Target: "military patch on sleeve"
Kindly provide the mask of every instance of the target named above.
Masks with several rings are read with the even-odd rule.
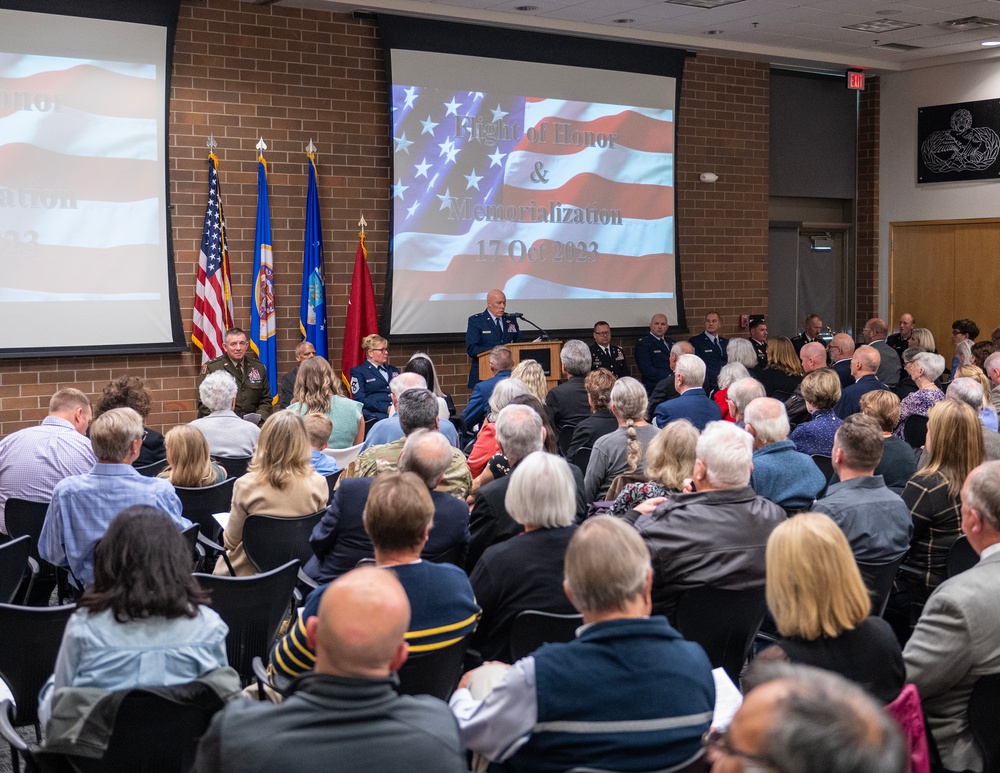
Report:
[[[357,377],[351,377],[350,386],[352,394],[357,394],[359,390],[359,385]]]

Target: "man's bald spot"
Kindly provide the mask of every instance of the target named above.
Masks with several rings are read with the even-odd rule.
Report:
[[[315,632],[316,672],[364,676],[385,675],[391,672],[391,664],[403,643],[410,621],[410,604],[402,586],[392,571],[374,567],[361,567],[345,574],[330,584],[321,599]]]
[[[832,339],[831,344],[839,347],[840,351],[842,355],[841,359],[848,358],[852,356],[855,350],[855,344],[853,339],[849,335],[842,333],[838,333]]]
[[[875,373],[879,368],[881,357],[878,351],[873,347],[866,345],[857,348],[852,358],[859,363],[862,372],[869,373]]]
[[[808,362],[815,364],[817,369],[825,364],[826,358],[826,350],[822,343],[816,342],[812,342],[804,345],[800,351],[800,358],[804,365]]]
[[[505,295],[501,289],[495,288],[489,291],[487,295],[487,301],[488,303],[505,299]]]

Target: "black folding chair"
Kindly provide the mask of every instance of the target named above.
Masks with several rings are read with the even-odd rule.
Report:
[[[211,458],[226,470],[228,478],[238,478],[245,474],[252,456],[240,457],[227,457],[215,456]]]
[[[304,565],[313,555],[309,542],[313,529],[325,513],[325,509],[309,515],[294,517],[284,517],[260,514],[248,515],[244,523],[243,534],[243,547],[250,562],[258,572],[271,570],[295,558]]]
[[[929,420],[927,416],[919,415],[912,415],[905,420],[903,426],[903,438],[906,443],[915,449],[919,449],[925,445]]]
[[[146,477],[155,477],[165,470],[168,464],[166,459],[165,459],[146,465],[134,468],[137,472]]]
[[[723,667],[734,682],[738,683],[739,675],[749,655],[752,644],[766,611],[765,590],[763,586],[744,590],[728,590],[707,586],[703,586],[683,592],[678,602],[675,615],[677,628],[685,638],[702,645],[713,667]]]
[[[958,537],[949,549],[946,560],[946,567],[948,578],[952,577],[976,565],[979,560],[979,556],[969,543],[967,537],[963,534]]]
[[[190,521],[199,525],[201,534],[217,542],[221,538],[222,528],[212,515],[216,513],[230,513],[235,478],[228,478],[219,483],[204,487],[174,487],[182,506],[182,515]]]
[[[544,643],[555,642],[568,642],[574,639],[578,628],[583,624],[582,615],[576,614],[559,614],[534,610],[526,610],[519,613],[512,622],[509,637],[509,645],[512,659],[518,660],[533,652]]]
[[[25,598],[30,595],[32,586],[40,570],[37,561],[31,557],[31,540],[29,536],[24,535],[0,545],[0,603],[13,604],[15,600]],[[27,580],[26,590],[22,591]]]
[[[258,655],[265,655],[270,649],[293,594],[300,562],[293,560],[271,571],[247,577],[224,577],[198,573],[194,575],[201,586],[211,593],[211,605],[230,628],[226,646],[229,664],[236,669],[245,685],[253,678],[252,659]]]
[[[10,536],[14,538],[26,535],[31,539],[30,556],[38,562],[39,571],[30,593],[25,599],[25,603],[32,606],[46,606],[54,588],[58,587],[58,599],[60,603],[73,596],[68,584],[67,572],[40,558],[38,551],[38,544],[49,502],[35,502],[11,497],[5,503],[4,516],[6,527]]]
[[[970,697],[968,712],[970,728],[984,761],[984,773],[1000,773],[1000,674],[991,674],[980,677],[976,682]]]
[[[328,491],[329,493],[327,503],[329,504],[332,500],[334,496],[336,483],[343,471],[342,469],[339,469],[335,472],[324,476],[328,485]]]
[[[899,568],[905,558],[905,554],[894,561],[878,564],[856,561],[866,586],[872,598],[872,614],[881,617],[884,613]]]
[[[398,672],[399,684],[397,692],[407,695],[430,695],[446,701],[454,691],[461,676],[465,656],[471,634],[444,648],[424,653],[411,654]]]

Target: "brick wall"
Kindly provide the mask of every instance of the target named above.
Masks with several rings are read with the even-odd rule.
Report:
[[[386,267],[389,202],[389,159],[387,98],[381,50],[374,24],[343,14],[279,7],[263,7],[231,0],[184,0],[177,33],[170,113],[170,185],[175,262],[185,332],[189,337],[198,252],[207,191],[206,136],[215,133],[232,260],[237,322],[248,324],[248,287],[252,270],[256,200],[256,141],[262,134],[268,145],[269,184],[276,277],[279,372],[289,369],[297,331],[307,166],[304,149],[311,138],[318,149],[319,193],[324,231],[331,358],[338,364],[360,213],[368,220],[367,244],[377,300],[381,303]],[[679,153],[677,173],[682,274],[688,318],[696,331],[705,312],[716,308],[723,316],[725,334],[735,333],[736,314],[767,309],[768,65],[724,57],[701,56],[687,60],[677,127]],[[45,415],[49,395],[62,386],[75,386],[96,397],[110,378],[129,372],[143,378],[154,396],[149,425],[162,430],[194,417],[194,384],[201,356],[193,352],[172,355],[84,357],[0,361],[0,436],[38,421]],[[463,406],[468,361],[461,343],[423,347],[433,356],[445,388]],[[393,363],[404,364],[413,347],[392,349]],[[721,179],[711,186],[699,182],[698,175],[713,170]]]
[[[879,213],[879,154],[880,132],[880,80],[877,76],[866,79],[866,87],[860,96],[858,127],[857,239],[857,269],[855,330],[860,331],[868,319],[876,316],[878,311]],[[889,328],[893,328],[894,320],[888,320]]]

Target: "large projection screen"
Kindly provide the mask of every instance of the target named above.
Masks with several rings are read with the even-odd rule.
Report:
[[[6,331],[0,344],[0,356],[174,350],[184,347],[170,247],[167,198],[166,107],[168,80],[168,27],[157,25],[0,9],[0,329]]]
[[[661,74],[615,70],[551,62],[529,61],[389,46],[392,153],[392,227],[388,329],[394,336],[442,336],[465,332],[467,317],[484,309],[486,293],[497,286],[508,295],[507,312],[520,312],[548,331],[575,331],[603,318],[618,328],[643,327],[654,313],[665,313],[673,326],[679,322],[676,250],[674,125],[679,79]]]

